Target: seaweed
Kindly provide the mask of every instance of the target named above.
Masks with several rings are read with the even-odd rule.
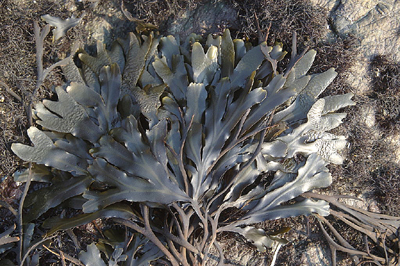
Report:
[[[373,221],[373,214],[364,212],[355,212],[327,196],[305,193],[315,189],[328,187],[333,183],[327,165],[343,163],[341,152],[346,146],[345,137],[328,132],[339,126],[347,115],[336,111],[354,104],[351,93],[323,97],[319,97],[337,75],[333,68],[318,74],[307,75],[316,55],[314,49],[297,54],[295,47],[286,67],[282,72],[279,63],[286,55],[280,44],[269,47],[265,41],[256,46],[239,39],[232,39],[229,30],[225,30],[222,36],[210,36],[202,44],[194,33],[181,43],[172,36],[162,37],[153,32],[130,33],[126,39],[118,39],[108,51],[103,44],[98,43],[96,56],[89,55],[82,49],[72,49],[71,56],[65,59],[61,65],[69,82],[56,89],[57,100],[44,100],[36,105],[33,112],[37,126],[31,126],[27,132],[34,146],[14,143],[11,148],[16,155],[34,165],[18,177],[27,183],[25,195],[33,178],[49,185],[23,196],[21,206],[29,211],[23,218],[24,225],[35,221],[51,209],[62,204],[78,209],[81,213],[69,218],[61,217],[49,217],[40,225],[49,229],[46,236],[51,237],[55,232],[81,226],[95,219],[108,219],[127,228],[124,240],[117,240],[121,234],[115,233],[102,240],[104,245],[90,245],[78,258],[85,264],[105,265],[100,250],[106,255],[109,265],[120,263],[128,265],[159,260],[175,265],[204,265],[210,261],[212,249],[219,253],[218,264],[223,265],[225,257],[216,236],[226,232],[239,233],[262,252],[269,248],[274,250],[273,265],[279,249],[288,242],[280,235],[285,232],[271,233],[255,228],[254,224],[265,221],[303,215],[314,215],[330,226],[323,217],[333,214],[347,221],[349,217],[329,209],[333,205],[360,219],[361,225]],[[361,252],[349,251],[358,255],[381,262],[390,262],[387,254],[384,258]],[[24,242],[22,264],[37,244],[30,245],[27,238]],[[384,253],[392,255],[396,251],[383,246]],[[378,239],[365,230],[361,231],[377,243]],[[338,249],[337,244],[325,233],[331,246]],[[394,228],[398,228],[398,218],[393,217]],[[237,215],[230,215],[233,209]]]

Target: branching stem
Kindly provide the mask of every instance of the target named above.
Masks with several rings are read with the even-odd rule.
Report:
[[[29,166],[29,174],[26,182],[25,185],[23,193],[21,197],[18,209],[18,214],[19,214],[18,218],[19,232],[20,237],[19,248],[19,254],[18,258],[19,260],[19,265],[23,266],[24,261],[26,258],[25,259],[26,253],[23,259],[22,256],[23,252],[23,242],[24,238],[23,225],[23,214],[24,202],[30,187],[32,176],[32,164],[30,161]]]
[[[145,228],[141,227],[135,223],[131,221],[125,219],[119,218],[114,218],[114,221],[130,228],[140,233],[146,237],[156,245],[167,257],[170,261],[173,266],[177,266],[179,265],[175,258],[171,253],[162,243],[155,235],[150,226],[149,219],[148,207],[146,206],[141,208],[143,208],[143,213],[145,225]]]
[[[239,171],[231,180],[229,183],[223,190],[210,200],[208,204],[206,209],[209,209],[212,203],[227,191],[229,190],[236,180],[236,177],[240,176],[240,174],[250,166],[254,161],[260,152],[261,152],[262,144],[263,143],[266,132],[266,128],[264,128],[261,133],[260,139],[257,147],[252,156],[246,163]]]

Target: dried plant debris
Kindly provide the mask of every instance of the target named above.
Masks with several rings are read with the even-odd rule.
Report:
[[[386,56],[378,55],[372,58],[369,71],[372,79],[372,91],[370,95],[376,102],[377,108],[376,119],[379,126],[384,132],[389,133],[393,131],[398,132],[399,130],[400,104],[400,63],[391,61]]]
[[[202,44],[194,33],[181,43],[172,36],[163,37],[150,33],[146,35],[130,33],[127,39],[115,42],[108,51],[98,42],[96,56],[89,55],[83,50],[78,50],[79,67],[71,56],[63,67],[68,83],[56,89],[58,101],[45,100],[35,106],[34,113],[38,126],[29,128],[28,133],[33,145],[13,144],[12,149],[19,157],[34,164],[31,175],[19,174],[16,178],[21,182],[30,177],[49,186],[30,193],[23,204],[29,212],[24,217],[25,224],[35,220],[52,208],[61,204],[83,211],[72,218],[54,217],[46,219],[42,225],[50,236],[59,230],[68,230],[99,218],[107,218],[128,228],[124,234],[112,234],[102,241],[111,249],[90,246],[78,258],[86,265],[93,259],[100,265],[107,264],[100,257],[100,250],[105,253],[109,264],[124,263],[129,266],[136,261],[168,260],[172,265],[203,265],[212,259],[211,250],[219,251],[219,261],[223,264],[224,256],[216,235],[225,232],[239,233],[262,252],[272,247],[276,256],[281,246],[288,242],[278,233],[268,234],[252,225],[263,221],[295,216],[317,214],[321,217],[331,214],[329,203],[337,205],[335,199],[314,194],[302,194],[316,188],[328,187],[332,181],[327,164],[342,164],[341,152],[346,144],[345,138],[328,132],[340,125],[346,114],[335,111],[353,104],[351,93],[318,98],[337,75],[333,68],[319,74],[307,75],[316,55],[314,50],[292,55],[287,67],[282,71],[277,63],[286,56],[281,45],[269,46],[264,42],[254,47],[240,39],[232,39],[227,29],[222,36],[209,37]],[[370,213],[355,214],[349,213],[367,224]],[[369,254],[358,253],[360,258],[370,258]],[[340,205],[342,211],[349,211],[345,205]],[[384,250],[392,258],[392,250]],[[37,200],[45,197],[46,202]]]
[[[121,3],[122,7],[121,9],[130,13],[127,18],[133,20],[140,21],[142,25],[145,24],[156,25],[164,31],[164,32],[168,30],[168,24],[177,19],[188,12],[192,12],[198,7],[208,3],[210,1],[194,0],[185,0],[163,1],[152,1],[130,0],[123,0]],[[197,21],[192,21],[191,25],[195,24]]]
[[[284,1],[276,0],[270,1],[233,1],[237,5],[238,15],[240,18],[240,30],[237,32],[240,34],[244,33],[248,38],[253,39],[259,37],[259,30],[257,24],[258,23],[261,30],[266,30],[271,25],[269,39],[272,43],[277,42],[282,42],[291,38],[292,33],[295,31],[299,34],[298,43],[302,46],[306,46],[310,45],[315,46],[327,32],[328,23],[326,19],[328,13],[325,9],[312,5],[308,1],[296,0],[286,0]]]
[[[371,79],[371,90],[364,101],[364,105],[370,105],[376,110],[375,115],[376,129],[379,133],[377,138],[373,141],[362,143],[359,138],[354,140],[359,145],[368,147],[361,149],[366,150],[366,155],[359,159],[361,160],[365,159],[364,164],[367,163],[369,171],[364,177],[365,181],[372,187],[372,192],[376,197],[380,205],[381,209],[393,215],[400,215],[399,207],[400,199],[398,193],[400,186],[400,181],[398,177],[398,159],[396,150],[399,147],[393,139],[399,134],[399,127],[400,81],[400,63],[389,60],[388,56],[378,55],[371,59],[369,71]]]

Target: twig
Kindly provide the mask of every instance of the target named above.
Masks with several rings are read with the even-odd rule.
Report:
[[[258,34],[259,42],[259,43],[263,42],[261,40],[263,39],[263,35],[261,30],[258,18],[259,17],[255,14],[257,13],[254,13],[255,20],[256,22],[256,26]]]
[[[2,206],[10,210],[14,216],[18,216],[18,211],[15,210],[11,205],[4,201],[0,200],[0,206]]]
[[[54,236],[50,236],[52,237],[47,237],[43,239],[31,246],[25,254],[23,258],[19,264],[20,266],[24,266],[22,265],[24,264],[26,259],[30,252],[36,248],[38,246],[44,242],[51,239],[52,238],[56,237]]]
[[[79,242],[77,237],[73,231],[72,229],[67,229],[65,230],[66,232],[72,240],[76,247],[79,252],[82,249]]]
[[[66,257],[62,251],[58,251],[60,252],[60,257],[62,265],[62,266],[66,266],[66,265],[65,261]]]
[[[271,21],[266,31],[266,33],[264,33],[260,26],[258,16],[254,13],[256,24],[258,35],[259,40],[259,44],[263,43],[261,42],[266,42],[268,38],[270,29],[272,25]]]
[[[62,265],[66,265],[65,263],[65,259],[75,264],[80,266],[84,266],[84,264],[80,261],[77,259],[72,257],[67,254],[65,254],[60,250],[58,250],[59,254],[56,252],[52,250],[45,245],[42,246],[51,253],[55,255],[61,259],[61,261]]]
[[[4,88],[6,91],[8,93],[15,98],[20,102],[22,102],[22,98],[8,87],[8,85],[4,82],[0,80],[0,86],[4,87]]]

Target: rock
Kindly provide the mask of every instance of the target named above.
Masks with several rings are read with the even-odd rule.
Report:
[[[312,3],[328,9],[332,23],[331,35],[346,36],[353,36],[360,40],[358,47],[359,55],[354,66],[350,70],[347,81],[352,87],[357,89],[361,93],[365,93],[369,88],[370,78],[368,74],[369,60],[376,55],[387,55],[391,60],[400,61],[400,22],[399,18],[400,10],[400,2],[393,0],[384,0],[380,1],[370,0],[345,0],[341,1],[333,0],[311,0]]]
[[[198,6],[196,9],[188,9],[186,10],[167,26],[167,33],[173,35],[178,35],[183,40],[192,33],[201,34],[212,32],[218,33],[223,29],[227,27],[231,27],[235,24],[236,18],[236,11],[233,6],[228,4],[223,1],[210,1]]]

